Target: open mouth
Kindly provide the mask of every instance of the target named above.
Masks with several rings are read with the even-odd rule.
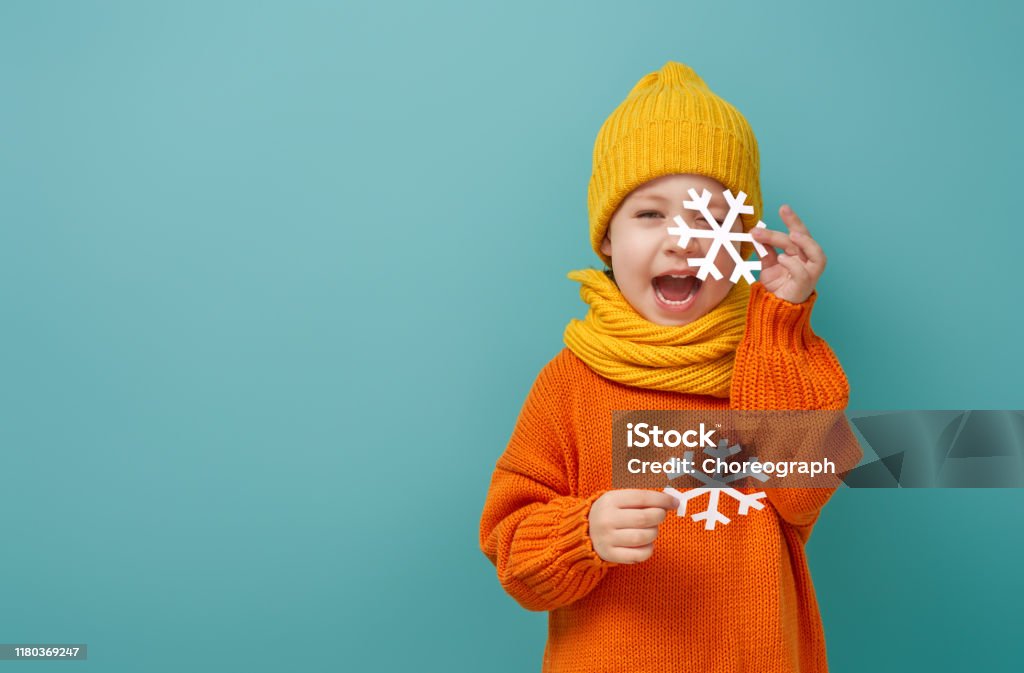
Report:
[[[651,282],[658,301],[666,307],[675,310],[682,310],[691,305],[703,282],[692,275],[681,276],[677,275],[664,275],[655,277]]]

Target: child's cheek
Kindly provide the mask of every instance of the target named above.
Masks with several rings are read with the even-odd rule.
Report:
[[[716,265],[719,270],[724,276],[729,277],[735,266],[735,259],[727,247],[724,245],[720,248],[716,258]],[[731,242],[727,245],[732,246],[737,256],[739,256],[740,250],[740,246],[739,242]]]

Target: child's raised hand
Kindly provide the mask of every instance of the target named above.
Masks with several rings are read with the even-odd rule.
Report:
[[[638,489],[610,490],[595,500],[589,512],[589,533],[594,549],[601,558],[610,562],[627,564],[642,562],[653,554],[653,543],[658,533],[658,526],[665,518],[668,510],[676,510],[680,502],[666,492]]]
[[[750,230],[754,240],[765,245],[769,254],[762,259],[762,268],[758,281],[779,298],[797,304],[802,303],[811,295],[826,266],[826,256],[801,220],[787,205],[783,205],[778,212],[789,229],[789,234],[760,227]],[[776,254],[775,247],[783,248],[784,254]]]

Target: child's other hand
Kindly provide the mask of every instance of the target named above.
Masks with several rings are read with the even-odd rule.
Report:
[[[758,281],[779,298],[795,304],[803,303],[811,294],[826,265],[826,256],[801,220],[786,204],[778,212],[791,233],[789,234],[764,228],[753,228],[751,233],[755,241],[765,245],[769,254],[762,259],[762,268]],[[775,247],[783,248],[784,254],[776,254]]]
[[[607,561],[626,564],[642,562],[652,555],[659,524],[665,519],[668,510],[677,510],[679,500],[664,492],[639,489],[610,490],[594,501],[589,514],[589,533],[594,549],[601,558]]]

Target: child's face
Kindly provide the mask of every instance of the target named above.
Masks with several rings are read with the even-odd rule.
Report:
[[[625,198],[612,216],[600,250],[609,257],[616,282],[625,298],[635,310],[651,322],[664,325],[685,325],[705,315],[718,305],[731,289],[730,277],[735,266],[735,260],[723,246],[719,251],[714,263],[722,274],[721,280],[708,275],[703,282],[695,278],[699,265],[688,265],[687,258],[705,257],[712,243],[711,239],[692,237],[685,249],[678,246],[679,235],[668,234],[667,228],[675,225],[673,218],[678,214],[692,228],[711,228],[698,211],[683,208],[683,201],[690,200],[688,189],[694,189],[699,196],[704,188],[712,193],[709,209],[718,223],[722,223],[728,211],[724,185],[711,178],[694,174],[674,174],[659,177],[638,187]],[[684,280],[669,281],[665,276],[669,274],[690,276]],[[737,217],[731,231],[742,231],[742,221]]]

